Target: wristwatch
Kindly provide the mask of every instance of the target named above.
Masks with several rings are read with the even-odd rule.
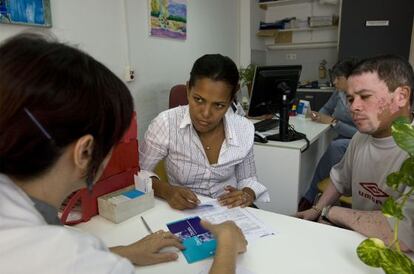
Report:
[[[329,218],[328,217],[329,211],[331,208],[331,206],[325,206],[327,207],[323,207],[321,214],[321,216],[322,220],[330,222]]]
[[[336,128],[337,123],[337,119],[335,118],[333,118],[330,124],[330,127],[334,128],[335,126]]]

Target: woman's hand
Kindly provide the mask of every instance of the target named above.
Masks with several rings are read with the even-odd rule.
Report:
[[[333,117],[325,114],[313,111],[312,111],[311,115],[311,119],[314,121],[325,124],[331,124],[334,119]]]
[[[216,238],[219,246],[232,246],[232,250],[237,254],[246,252],[247,245],[248,243],[239,227],[232,221],[226,221],[222,223],[218,224],[212,224],[209,222],[201,219],[201,224],[205,229],[210,231]]]
[[[196,195],[189,189],[184,187],[169,185],[168,189],[166,197],[165,197],[168,203],[172,208],[181,210],[186,209],[192,209],[196,207],[197,207],[200,202]]]
[[[111,251],[117,254],[130,260],[134,264],[143,266],[144,265],[149,265],[176,260],[178,258],[178,254],[175,252],[168,252],[162,253],[158,252],[163,248],[173,246],[180,250],[184,250],[184,246],[181,243],[180,239],[171,233],[163,231],[158,231],[151,234],[134,243],[127,246],[121,246],[110,248]]]
[[[242,190],[239,190],[231,186],[226,186],[225,189],[228,192],[218,197],[218,199],[219,203],[223,206],[227,206],[229,208],[237,207],[238,206],[243,207],[250,206],[255,200],[255,195],[254,191],[247,187]]]

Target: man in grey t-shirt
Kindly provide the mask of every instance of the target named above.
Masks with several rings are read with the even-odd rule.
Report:
[[[343,158],[337,165],[333,167],[330,174],[331,182],[315,206],[308,210],[296,213],[298,217],[309,220],[321,220],[356,231],[366,236],[379,238],[388,243],[393,242],[393,219],[387,219],[380,210],[383,203],[387,197],[391,196],[397,199],[401,197],[400,193],[406,191],[402,186],[397,193],[386,185],[386,176],[392,172],[398,171],[408,154],[397,146],[391,135],[391,124],[398,117],[406,117],[412,121],[411,109],[412,101],[412,92],[414,88],[414,79],[413,70],[408,62],[398,57],[388,55],[367,59],[359,63],[349,75],[347,97],[353,120],[359,131],[354,136]],[[399,228],[399,235],[402,251],[414,251],[414,198],[410,197],[404,209],[405,218],[401,222]],[[336,206],[332,206],[342,194],[352,195],[352,209]]]

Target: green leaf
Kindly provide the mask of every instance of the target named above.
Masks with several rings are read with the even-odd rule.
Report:
[[[383,241],[379,239],[373,238],[369,238],[361,242],[357,248],[357,254],[361,261],[362,261],[366,264],[373,267],[380,267],[383,257],[382,259],[382,254],[384,251],[386,247]]]
[[[413,262],[409,257],[402,253],[388,248],[384,250],[383,254],[383,258],[380,263],[381,265],[381,269],[382,267],[386,274],[414,274],[414,264]]]
[[[392,188],[393,190],[397,190],[401,182],[401,180],[403,176],[400,172],[393,172],[387,176],[387,182],[386,182],[388,186]]]
[[[393,122],[392,129],[392,135],[398,146],[399,146],[405,151],[412,155],[414,154],[414,128],[409,123],[408,124],[406,119],[404,120],[403,118],[399,118]]]
[[[414,187],[414,157],[410,157],[404,161],[400,169],[400,173],[404,174],[404,178],[401,179],[400,183],[403,183],[411,187]]]
[[[392,197],[389,197],[384,203],[382,207],[382,213],[387,217],[394,217],[401,220],[402,219],[404,218],[404,214],[403,216],[401,205],[396,202]]]

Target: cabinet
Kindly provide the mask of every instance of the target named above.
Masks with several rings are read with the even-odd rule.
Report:
[[[325,0],[325,1],[337,3],[335,4],[320,4],[320,1],[304,0],[279,0],[281,1],[260,2],[258,4],[260,8],[265,10],[265,18],[266,22],[273,22],[288,17],[295,17],[298,23],[299,27],[292,27],[284,29],[274,30],[259,30],[256,34],[258,37],[263,38],[266,48],[270,50],[289,49],[325,48],[337,48],[338,44],[338,34],[337,17],[335,17],[339,12],[338,3],[334,0]],[[309,27],[306,20],[310,16],[333,17],[332,21],[332,25],[327,26]]]

